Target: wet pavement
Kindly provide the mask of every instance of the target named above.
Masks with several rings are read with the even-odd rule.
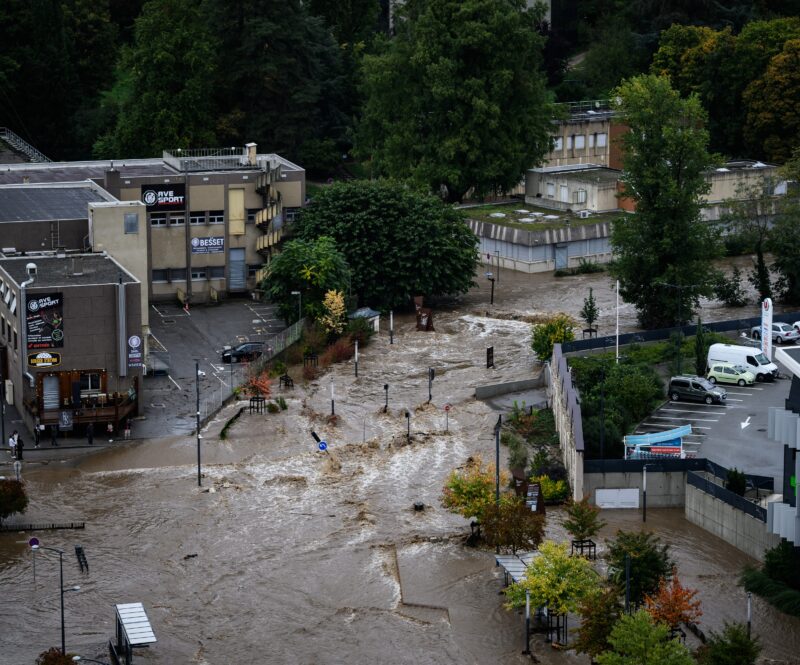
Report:
[[[601,306],[603,327],[613,318],[613,292],[603,274],[564,279],[502,272],[496,292],[496,308],[488,308],[488,284],[435,310],[436,333],[416,333],[411,316],[395,316],[396,343],[390,346],[386,330],[361,352],[358,379],[351,362],[336,366],[318,381],[282,391],[289,409],[276,415],[243,414],[222,441],[218,433],[241,404],[227,406],[202,432],[203,487],[197,488],[196,438],[180,434],[97,450],[72,458],[54,450],[47,465],[27,461],[22,469],[32,499],[24,520],[86,521],[85,531],[36,532],[43,545],[65,549],[65,586],[82,586],[64,599],[68,651],[103,660],[103,645],[113,634],[113,604],[143,601],[159,641],[149,649],[136,652],[136,662],[165,664],[280,663],[522,663],[522,619],[502,606],[501,576],[489,551],[463,548],[468,522],[443,510],[438,502],[445,476],[473,453],[493,458],[495,410],[473,398],[475,385],[530,378],[539,370],[530,348],[530,326],[522,321],[484,315],[529,316],[565,309],[576,315],[591,283]],[[49,553],[36,555],[36,580],[26,534],[0,534],[0,665],[32,664],[38,652],[59,643],[58,563]],[[647,525],[670,543],[684,583],[701,588],[704,628],[721,629],[723,620],[744,619],[744,592],[735,584],[738,570],[752,559],[683,520],[682,511],[650,510]],[[797,656],[800,625],[755,599],[753,628],[766,644],[764,655],[787,663]],[[604,536],[639,526],[640,514],[634,511],[607,511]],[[542,663],[588,663],[575,655],[552,650],[537,636],[533,650]],[[88,575],[79,573],[73,551],[83,545],[91,568]],[[550,513],[548,534],[563,539],[557,511]],[[495,346],[495,369],[485,369],[485,347]],[[330,443],[328,453],[318,452],[311,430]],[[437,368],[428,405],[427,367]],[[329,418],[333,383],[337,422]],[[630,313],[621,318],[623,330],[635,324]],[[415,500],[427,505],[423,513],[412,510]],[[444,404],[452,404],[446,430]],[[386,414],[384,384],[390,387]]]

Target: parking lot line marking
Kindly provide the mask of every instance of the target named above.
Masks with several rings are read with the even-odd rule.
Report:
[[[168,350],[162,342],[151,332],[150,331],[150,336],[153,337],[158,344],[163,350],[165,352],[169,351]]]
[[[728,390],[727,393],[728,394],[750,396],[754,393],[744,392],[732,391]]]
[[[170,376],[172,375],[167,374],[167,376],[174,385],[180,390],[182,390],[181,386]]]
[[[716,411],[703,411],[683,409],[672,409],[664,408],[659,412],[682,413],[691,413],[710,414],[708,413],[722,415],[725,413],[724,412]]]
[[[737,399],[731,398],[732,399],[728,399],[728,401],[733,402],[741,402],[745,401],[741,399]]]
[[[693,421],[704,422],[719,422],[719,419],[702,419],[681,417],[663,416],[653,415],[652,418],[668,420]]]

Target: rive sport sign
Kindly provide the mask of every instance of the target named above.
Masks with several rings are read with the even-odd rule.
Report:
[[[146,206],[148,212],[158,211],[159,212],[172,212],[185,210],[185,184],[168,184],[164,185],[141,185],[141,200]]]
[[[191,252],[194,254],[199,254],[224,253],[224,236],[216,236],[214,237],[193,237],[191,240]]]
[[[63,302],[61,293],[52,293],[48,294],[36,294],[28,295],[26,306],[26,316],[27,350],[58,348],[63,347],[64,336],[63,325]]]

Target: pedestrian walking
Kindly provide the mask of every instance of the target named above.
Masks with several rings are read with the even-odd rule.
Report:
[[[19,461],[23,461],[23,455],[24,443],[22,439],[18,437],[16,447],[16,459]]]
[[[94,431],[93,423],[89,423],[86,428],[86,436],[88,445],[93,445],[93,441]]]
[[[34,440],[35,448],[39,449],[40,437],[40,426],[38,423],[38,418],[37,421],[34,427],[33,434],[34,432]]]
[[[109,422],[106,429],[109,443],[113,442],[113,436],[114,430],[113,423]]]
[[[58,430],[56,425],[51,425],[50,428],[51,441],[51,445],[55,447],[58,447],[59,445],[57,441],[57,434]]]
[[[130,418],[129,418],[125,420],[124,437],[125,440],[129,440],[131,437],[131,427],[132,423]]]
[[[14,430],[10,436],[9,435],[8,444],[10,452],[12,458],[16,458],[16,448],[18,440],[18,431]]]

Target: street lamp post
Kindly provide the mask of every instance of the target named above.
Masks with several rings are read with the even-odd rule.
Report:
[[[384,414],[388,412],[388,398],[389,384],[387,383],[388,384],[384,384],[385,398]]]
[[[301,291],[291,291],[291,295],[296,296],[298,296],[298,320],[299,322],[302,317],[302,295]]]
[[[63,557],[64,551],[57,548],[52,548],[36,544],[31,546],[31,550],[36,551],[40,549],[58,553],[59,557],[59,577],[60,581],[59,585],[60,595],[61,638],[61,649],[62,655],[66,655],[65,642],[65,631],[64,608],[64,594],[68,591],[76,591],[80,589],[78,585],[65,590],[63,583]]]
[[[492,272],[487,272],[486,275],[487,279],[491,282],[491,287],[490,304],[493,305],[494,291],[495,283],[495,279]]]
[[[198,487],[202,486],[201,479],[201,445],[200,422],[200,378],[199,363],[196,361],[196,434],[197,456],[197,475]],[[231,356],[231,365],[234,359]],[[233,391],[233,386],[231,383],[231,388]]]
[[[496,456],[495,460],[496,464],[495,472],[496,478],[496,487],[495,498],[496,506],[499,507],[500,499],[500,433],[502,421],[502,415],[500,414],[494,429],[495,438]],[[499,554],[499,543],[496,547],[496,553]]]
[[[644,464],[643,467],[643,511],[642,515],[643,523],[646,522],[647,510],[647,472],[648,464]]]

